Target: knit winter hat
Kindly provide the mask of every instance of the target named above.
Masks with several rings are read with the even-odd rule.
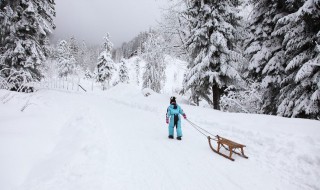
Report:
[[[175,103],[176,103],[176,97],[172,96],[170,99],[170,104]]]

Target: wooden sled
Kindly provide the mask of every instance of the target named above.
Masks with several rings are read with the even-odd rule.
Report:
[[[233,153],[238,155],[244,158],[248,159],[248,158],[244,153],[244,152],[243,148],[246,147],[246,146],[232,141],[228,139],[221,137],[217,135],[216,138],[211,138],[210,136],[206,137],[208,138],[209,145],[212,150],[216,153],[232,161],[234,161],[234,158],[233,160],[232,155]],[[230,152],[229,155],[229,156],[220,152],[221,146],[223,147]],[[216,141],[218,145],[217,148],[218,149],[213,148],[211,141],[212,140]],[[241,153],[235,151],[236,149],[240,149]]]

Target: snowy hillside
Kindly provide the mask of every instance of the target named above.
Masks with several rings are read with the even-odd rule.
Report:
[[[226,137],[247,145],[245,152],[249,157],[248,161],[236,155],[234,163],[212,152],[208,146],[207,139],[191,127],[186,121],[182,121],[183,141],[169,140],[164,115],[169,102],[169,95],[154,94],[145,98],[140,89],[132,85],[121,84],[104,92],[69,92],[61,90],[40,90],[33,94],[24,94],[0,90],[0,189],[9,190],[80,190],[119,189],[190,189],[257,190],[289,189],[294,190],[319,190],[320,166],[320,125],[319,121],[299,119],[290,119],[272,116],[225,113],[209,109],[185,105],[183,99],[177,98],[189,119],[212,133]],[[167,91],[172,88],[167,86]]]

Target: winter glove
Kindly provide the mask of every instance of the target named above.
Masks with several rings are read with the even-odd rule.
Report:
[[[169,124],[169,119],[170,118],[166,117],[166,123]]]
[[[188,119],[187,118],[186,114],[183,114],[184,119]]]

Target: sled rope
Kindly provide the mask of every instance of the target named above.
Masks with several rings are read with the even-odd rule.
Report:
[[[211,134],[211,133],[197,125],[190,121],[191,120],[186,119],[193,128],[194,128],[203,135],[207,138],[209,136],[207,134],[211,135],[211,136],[216,137],[216,135]],[[218,139],[211,139],[216,141]],[[204,133],[208,133],[206,134]]]

